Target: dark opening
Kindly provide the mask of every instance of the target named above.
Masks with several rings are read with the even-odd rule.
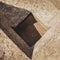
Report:
[[[13,27],[13,28],[18,35],[31,47],[41,38],[41,36],[35,27],[34,24],[35,23],[37,22],[34,18],[32,14],[31,14],[21,23],[17,25],[19,26]]]
[[[45,29],[36,21],[31,13],[32,12],[27,11],[27,10],[15,7],[12,6],[4,3],[0,2],[0,26],[1,28],[13,42],[25,53],[28,57],[32,58],[32,53],[34,48],[34,44],[38,41],[45,32]]]

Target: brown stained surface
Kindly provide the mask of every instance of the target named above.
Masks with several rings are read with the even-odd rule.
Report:
[[[5,4],[1,3],[0,4],[1,4],[0,7],[0,26],[3,30],[15,43],[15,44],[19,45],[17,46],[20,47],[29,57],[31,53],[29,55],[30,50],[28,45],[22,40],[24,39],[20,39],[22,38],[18,36],[18,33],[17,35],[11,27],[12,26],[14,26],[15,28],[16,25],[24,20],[25,17],[26,19],[26,16],[30,13],[27,11],[22,9],[22,10],[19,9]],[[17,15],[17,16],[14,15],[18,14]],[[8,10],[11,9],[10,11]],[[8,11],[8,12],[7,13],[7,11]],[[22,15],[22,16],[21,17],[21,15]],[[4,17],[4,18],[3,19],[3,17]],[[16,17],[16,18],[15,19],[15,17]],[[12,34],[13,34],[13,35],[12,36]]]
[[[15,43],[11,41],[13,40],[9,39],[9,38],[4,32],[4,31],[0,29],[0,56],[1,60],[30,60],[29,56],[28,58],[27,56],[22,50],[18,48],[16,44],[13,44]],[[4,38],[3,39],[3,37],[4,37]]]
[[[8,5],[1,2],[0,3],[0,26],[2,29],[13,42],[24,52],[27,56],[31,58],[32,54],[33,47],[36,42],[41,38],[41,36],[39,32],[40,28],[38,31],[34,25],[34,24],[38,22],[34,19],[34,18],[32,14],[28,11],[23,9],[21,9]],[[36,26],[37,26],[37,25],[36,24]]]
[[[37,21],[35,20],[31,14],[25,19],[25,21],[20,24],[16,27],[14,29],[18,35],[20,35],[23,40],[27,42],[26,43],[31,47],[41,38],[41,36],[34,25]]]
[[[60,5],[59,0],[13,0],[15,1],[11,0],[0,0],[3,1],[6,3],[16,6],[21,8],[21,7],[26,9],[32,12],[34,16],[37,20],[38,20],[40,21],[33,24],[38,32],[39,32],[42,37],[37,43],[37,45],[36,43],[34,49],[33,53],[32,60],[60,60],[60,31],[59,33],[60,29],[59,30],[60,22],[59,24],[60,20],[59,5]],[[12,47],[13,45],[13,43],[12,45],[9,39],[10,38],[5,37],[3,33],[3,31],[2,33],[0,29],[0,44],[1,42],[0,46],[4,46],[2,47],[7,50],[3,50],[6,51],[5,56],[8,56],[3,59],[8,60],[30,60],[28,58],[26,59],[25,55],[23,54],[21,55],[22,52],[20,52],[16,49],[19,49],[15,47],[16,48]],[[40,22],[45,28],[48,27],[46,28],[52,27],[54,28],[48,29],[48,31],[47,33],[43,27],[42,29],[42,25],[41,27]],[[6,42],[9,41],[11,46],[8,45],[10,44]],[[13,55],[9,55],[12,53],[13,53]],[[14,48],[14,50],[12,51],[11,50]],[[11,51],[11,52],[8,52],[8,50]],[[17,25],[19,24],[15,25],[15,28]],[[31,30],[29,29],[31,28],[27,29],[27,30]],[[54,27],[55,25],[57,27]],[[19,53],[16,52],[17,50],[18,52]],[[12,26],[14,27],[13,24]],[[9,59],[4,59],[7,58]],[[44,34],[43,32],[44,30]]]
[[[0,4],[0,16],[4,17],[1,15],[3,15],[8,19],[6,20],[10,21],[10,25],[12,26],[16,26],[26,18],[30,13],[30,12],[24,9],[20,8],[20,9],[16,7],[2,3],[1,1]]]

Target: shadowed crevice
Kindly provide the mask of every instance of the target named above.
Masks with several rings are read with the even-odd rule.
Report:
[[[33,51],[35,43],[41,38],[41,36],[39,32],[34,25],[36,22],[37,24],[37,22],[33,16],[32,13],[24,9],[18,8],[4,3],[0,2],[0,27],[12,41],[24,52],[27,56],[31,58],[32,56]]]

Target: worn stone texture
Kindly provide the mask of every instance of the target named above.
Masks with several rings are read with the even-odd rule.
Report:
[[[43,26],[44,26],[45,29],[47,29],[47,31],[37,43],[35,44],[33,53],[32,60],[60,60],[60,1],[58,0],[13,0],[15,1],[11,0],[0,0],[1,1],[2,1],[8,4],[13,5],[20,8],[24,8],[32,12],[36,20]],[[0,54],[0,58],[1,57],[5,57],[3,59],[4,59],[7,60],[31,60],[20,50],[19,49],[8,37],[7,37],[1,29],[0,30],[0,45],[1,47],[0,48],[2,48],[1,52],[2,51]],[[3,60],[1,59],[3,58],[0,59]]]
[[[60,22],[54,26],[53,27],[48,30],[50,31],[47,31],[43,37],[36,43],[34,48],[32,60],[38,60],[36,59],[41,60],[60,60]]]
[[[54,4],[56,8],[60,10],[60,0],[50,0],[52,4],[53,3]]]
[[[14,0],[16,1],[10,0],[1,0],[4,2],[8,4],[9,4],[22,8],[24,8],[32,12],[34,16],[40,23],[41,24],[47,29],[47,28],[51,27],[50,20],[51,22],[53,18],[58,14],[59,14],[60,10],[59,12],[59,8],[58,10],[57,7],[49,0]],[[57,1],[57,3],[58,3],[58,2]]]
[[[4,58],[2,59],[4,60],[30,60],[18,47],[6,36],[4,32],[0,29],[0,59]]]

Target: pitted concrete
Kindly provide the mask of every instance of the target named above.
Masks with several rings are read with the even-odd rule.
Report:
[[[32,60],[60,60],[60,45],[59,47],[60,43],[60,7],[59,9],[60,5],[59,0],[13,0],[15,1],[11,0],[0,0],[1,1],[5,2],[6,3],[17,7],[26,9],[33,13],[33,14],[35,18],[47,31],[37,43],[35,44],[33,53]],[[13,60],[31,60],[20,50],[19,49],[8,37],[7,37],[1,29],[0,30],[0,44],[1,42],[0,46],[1,46],[3,50],[2,53],[1,52],[0,54],[2,54],[3,57],[3,52],[5,54],[4,58],[6,59],[4,60],[10,60],[8,59]],[[13,50],[12,48],[13,46]]]

